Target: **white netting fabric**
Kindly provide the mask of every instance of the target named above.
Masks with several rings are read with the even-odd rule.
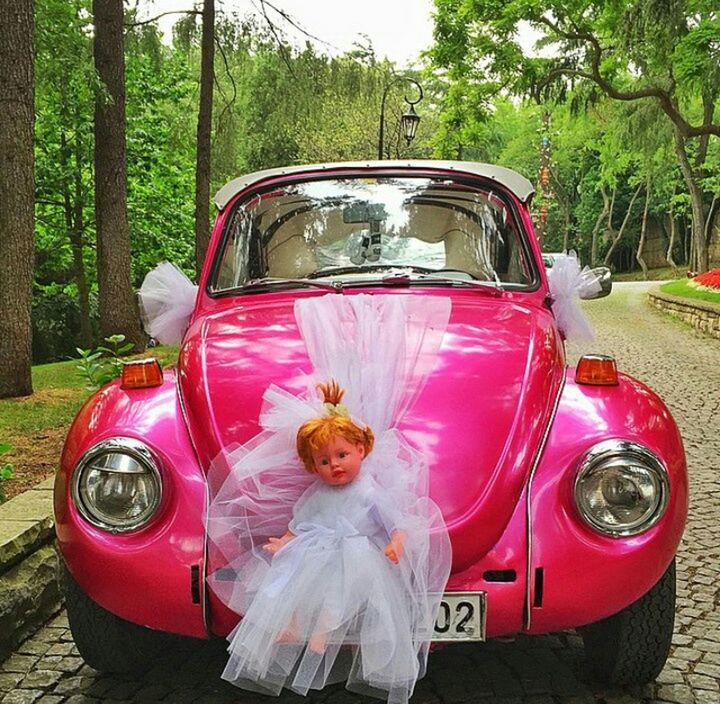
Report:
[[[547,273],[550,291],[553,301],[552,308],[559,328],[567,339],[575,342],[592,341],[594,337],[594,331],[587,317],[581,308],[579,302],[581,297],[591,295],[601,290],[599,279],[587,266],[581,270],[575,251],[570,252],[556,258],[552,267]]]
[[[178,268],[170,262],[162,262],[147,274],[138,293],[141,315],[144,327],[148,335],[163,344],[175,345],[181,342],[196,302],[198,287]]]
[[[273,385],[266,390],[260,421],[262,432],[248,443],[221,453],[210,472],[211,501],[207,521],[211,563],[220,567],[210,576],[211,587],[222,601],[244,617],[229,638],[230,659],[222,676],[244,688],[276,695],[284,686],[300,693],[344,680],[348,689],[385,698],[394,703],[406,703],[418,678],[423,676],[438,603],[449,576],[452,549],[439,508],[428,498],[428,463],[405,439],[396,427],[421,390],[435,362],[449,318],[450,299],[401,295],[329,295],[296,302],[296,320],[313,366],[313,383],[335,379],[347,392],[343,401],[358,424],[369,424],[376,436],[376,446],[363,462],[358,479],[342,487],[329,486],[304,470],[295,448],[297,430],[303,422],[323,414],[322,403],[314,391],[301,399]],[[407,534],[404,556],[396,566],[382,552],[394,530]],[[282,536],[290,525],[296,536],[274,557],[262,548],[269,538]],[[320,633],[324,646],[319,652],[310,641]]]

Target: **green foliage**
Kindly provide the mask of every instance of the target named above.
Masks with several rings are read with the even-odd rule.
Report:
[[[648,212],[657,217],[709,210],[712,199],[720,193],[720,166],[717,105],[720,94],[720,17],[712,0],[624,0],[617,2],[590,0],[435,0],[435,44],[430,52],[433,72],[442,72],[447,82],[440,120],[445,130],[436,153],[447,156],[454,142],[464,144],[463,154],[485,145],[483,136],[497,129],[495,107],[513,95],[539,102],[551,115],[554,126],[551,141],[552,196],[539,192],[535,202],[548,208],[548,243],[554,246],[560,239],[558,230],[575,221],[579,248],[583,249],[582,231],[591,231],[602,208],[601,189],[613,194],[618,227],[637,184],[650,185]],[[536,181],[539,172],[529,164],[537,153],[530,133],[523,134],[522,126],[515,137],[495,145],[495,154],[516,162],[527,161],[521,172]],[[686,135],[680,148],[687,154],[691,173],[680,171],[676,133]],[[638,213],[628,227],[625,247],[633,247],[639,236]],[[534,48],[524,40],[529,26],[537,35]],[[699,218],[693,230],[693,238],[705,237]],[[687,138],[691,127],[706,131],[705,136]],[[645,195],[635,207],[642,213]],[[519,113],[531,109],[518,106]]]
[[[260,22],[225,12],[217,15],[211,191],[243,173],[291,163],[375,158],[382,91],[395,74],[391,63],[377,61],[371,45],[360,46],[345,56],[329,58],[310,45],[300,48],[279,45]],[[95,95],[101,89],[95,77],[92,50],[92,16],[90,0],[36,0],[36,181],[36,253],[33,313],[35,362],[74,356],[77,347],[93,354],[97,349],[97,290],[93,171]],[[136,9],[129,8],[125,38],[128,192],[133,284],[138,288],[147,272],[161,260],[170,260],[190,274],[194,269],[194,218],[195,148],[200,57],[200,17],[188,14],[175,25],[173,45],[167,47],[154,24],[130,26]],[[432,90],[418,107],[422,119],[415,142],[407,149],[393,129],[404,106],[401,85],[389,92],[387,104],[389,151],[408,157],[429,157],[431,140],[437,127]],[[87,294],[81,297],[83,268]],[[100,359],[85,360],[88,369]]]
[[[87,383],[87,388],[91,390],[97,389],[121,375],[124,362],[119,356],[126,354],[134,347],[132,343],[122,344],[126,338],[122,333],[103,338],[107,345],[101,345],[93,349],[76,349],[81,358],[76,368]]]
[[[416,107],[422,118],[415,141],[407,148],[396,129],[407,89],[391,63],[377,59],[369,40],[344,56],[328,57],[315,47],[280,46],[261,21],[224,12],[217,15],[211,190],[241,174],[282,164],[375,158],[381,102],[386,87],[386,149],[391,156],[458,158],[501,163],[537,182],[542,115],[550,115],[551,175],[550,194],[537,194],[534,205],[548,207],[547,247],[558,250],[566,242],[588,260],[590,234],[602,208],[602,190],[615,195],[613,226],[617,228],[636,185],[651,180],[650,213],[657,218],[690,218],[692,203],[678,166],[670,121],[655,98],[621,103],[610,99],[601,85],[586,78],[593,68],[593,46],[584,35],[592,35],[603,49],[598,65],[600,78],[619,91],[665,89],[685,119],[698,126],[720,93],[720,21],[713,0],[503,0],[435,0],[435,42],[421,76],[426,98]],[[98,85],[92,57],[92,3],[88,0],[36,0],[36,235],[33,315],[35,360],[63,359],[79,348],[94,353],[98,343],[93,158],[93,114]],[[125,36],[128,185],[133,284],[138,287],[148,270],[166,258],[190,273],[194,268],[194,171],[200,49],[200,17],[188,13],[175,24],[172,47],[163,43],[155,25],[128,26]],[[707,205],[720,193],[720,139],[688,140],[688,157],[695,168]],[[537,33],[542,54],[530,51],[519,33],[527,24]],[[642,198],[627,233],[627,248],[637,242]],[[609,246],[609,228],[602,226],[600,254]]]
[[[33,301],[32,317],[33,329],[33,359],[67,359],[75,356],[76,344],[72,331],[80,330],[80,311],[78,303],[77,288],[73,282],[65,284],[53,283],[43,286],[36,283],[36,294]],[[97,306],[94,295],[91,301],[92,311]]]
[[[90,2],[83,0],[37,0],[36,11],[35,105],[36,109],[35,144],[36,215],[34,299],[33,303],[34,359],[57,358],[71,354],[75,346],[81,343],[80,333],[83,314],[78,293],[78,284],[83,267],[88,287],[94,286],[95,254],[92,245],[94,235],[93,194],[93,120],[95,77],[92,60]]]
[[[128,37],[126,57],[128,179],[128,202],[134,284],[139,287],[145,274],[160,261],[168,260],[189,271],[194,268],[194,150],[195,76],[185,57],[163,46],[156,28],[144,25],[131,31]]]
[[[13,478],[14,472],[14,467],[11,463],[0,460],[0,503],[2,503],[6,500],[6,496],[3,484],[6,481]],[[6,443],[0,442],[0,455],[6,454],[12,450],[12,446]]]

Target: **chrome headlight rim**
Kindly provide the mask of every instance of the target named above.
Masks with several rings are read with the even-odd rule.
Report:
[[[635,442],[619,439],[610,439],[596,444],[585,454],[576,474],[573,493],[576,508],[583,521],[593,529],[605,535],[615,538],[632,537],[646,532],[660,521],[665,513],[669,503],[670,491],[669,473],[663,461],[648,448]],[[623,458],[633,460],[654,472],[659,484],[659,495],[657,504],[651,516],[641,524],[628,528],[611,527],[597,520],[583,508],[585,503],[582,491],[582,483],[589,473],[603,464]]]
[[[114,437],[102,441],[90,447],[81,457],[77,463],[72,477],[71,488],[71,494],[75,507],[83,518],[93,526],[114,534],[134,532],[146,527],[155,516],[163,498],[163,483],[158,463],[148,446],[136,439],[128,437]],[[152,474],[157,486],[156,497],[149,507],[133,520],[120,523],[113,523],[101,520],[86,506],[80,491],[80,484],[84,473],[95,459],[109,453],[117,453],[127,455],[140,464]]]

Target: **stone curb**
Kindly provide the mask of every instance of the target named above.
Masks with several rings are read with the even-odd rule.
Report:
[[[61,599],[58,557],[54,547],[53,478],[39,484],[32,489],[0,505],[0,661],[10,654],[15,647],[44,623],[50,616],[61,608]]]
[[[657,289],[648,292],[649,300],[655,307],[680,319],[712,337],[720,339],[720,305],[707,301],[690,299],[665,293]]]

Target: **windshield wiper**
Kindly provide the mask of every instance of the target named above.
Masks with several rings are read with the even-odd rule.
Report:
[[[247,290],[262,289],[268,289],[278,285],[295,285],[313,287],[335,292],[342,290],[343,285],[340,281],[325,282],[304,278],[295,278],[273,277],[268,276],[250,280],[238,288],[243,291]]]
[[[430,283],[437,283],[443,285],[478,288],[492,294],[498,294],[505,289],[499,281],[483,281],[472,279],[457,279],[445,276],[438,276],[433,274],[398,272],[382,277],[381,283],[388,285],[408,286],[415,282]]]
[[[319,270],[308,275],[308,279],[314,280],[320,278],[349,274],[362,274],[385,270],[398,269],[397,265],[382,264],[378,265],[368,265],[336,267],[332,268]]]

